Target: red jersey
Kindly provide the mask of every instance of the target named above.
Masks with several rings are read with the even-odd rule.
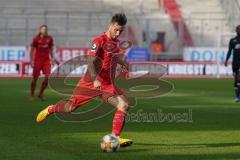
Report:
[[[49,61],[50,59],[50,53],[52,49],[53,45],[53,38],[50,36],[49,35],[45,37],[42,37],[38,35],[35,38],[34,36],[31,46],[34,47],[36,49],[35,56],[35,60],[33,61]]]
[[[118,54],[119,50],[118,46],[119,42],[119,40],[110,39],[105,33],[100,36],[95,38],[92,42],[92,46],[90,52],[90,56],[95,56],[98,58],[97,59],[94,65],[95,65],[95,69],[97,74],[97,79],[101,81],[104,84],[110,84],[114,83],[116,69],[117,65],[116,56]],[[88,70],[84,77],[84,80],[87,81],[92,81],[89,71]]]

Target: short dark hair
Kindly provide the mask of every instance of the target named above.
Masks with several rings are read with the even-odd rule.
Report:
[[[117,13],[112,17],[111,22],[112,23],[117,23],[117,24],[122,26],[126,25],[127,21],[127,18],[125,14],[123,13]]]
[[[237,25],[235,29],[237,33],[239,30],[240,32],[240,25]]]

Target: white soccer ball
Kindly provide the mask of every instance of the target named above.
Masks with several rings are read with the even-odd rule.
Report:
[[[107,134],[109,135],[105,135],[102,139],[102,140],[100,144],[101,150],[104,152],[115,152],[119,150],[120,146],[120,145],[119,141],[117,137],[111,134]]]

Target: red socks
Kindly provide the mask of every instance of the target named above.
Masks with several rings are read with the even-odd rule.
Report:
[[[120,136],[121,133],[124,126],[125,121],[125,117],[126,113],[123,111],[119,110],[118,109],[115,113],[113,120],[113,122],[112,133],[116,136]]]

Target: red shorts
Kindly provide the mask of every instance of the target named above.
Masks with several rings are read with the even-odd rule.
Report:
[[[94,98],[98,96],[104,100],[107,101],[108,98],[111,97],[116,96],[123,95],[123,92],[119,89],[113,84],[102,84],[102,86],[100,90],[95,89],[93,85],[93,82],[87,82],[82,79],[78,82],[78,83],[71,98],[70,99],[72,102],[73,107],[76,107],[84,104],[88,102]]]
[[[40,71],[42,71],[42,73],[46,75],[50,75],[51,71],[51,65],[49,61],[36,61],[34,64],[33,72],[33,76],[36,77],[40,75]]]

